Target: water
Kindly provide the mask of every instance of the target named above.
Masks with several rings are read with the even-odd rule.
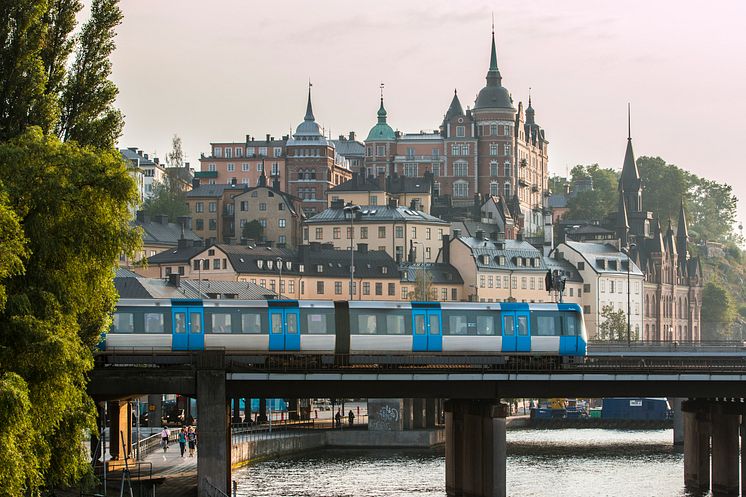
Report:
[[[613,496],[680,497],[687,495],[683,487],[683,457],[682,450],[672,447],[672,430],[622,431],[593,429],[525,430],[508,431],[507,489],[510,496],[597,497]],[[318,452],[258,463],[241,469],[233,474],[238,483],[238,495],[257,497],[397,497],[402,496],[445,497],[445,459],[442,450],[349,450],[323,449]]]

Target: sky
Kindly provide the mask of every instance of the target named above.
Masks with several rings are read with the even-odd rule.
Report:
[[[472,107],[489,65],[492,14],[503,83],[517,101],[527,102],[530,87],[537,121],[545,130],[549,145],[550,174],[565,175],[575,164],[598,164],[620,170],[627,138],[627,102],[631,103],[633,144],[636,155],[658,156],[694,174],[730,184],[739,198],[738,221],[746,221],[746,178],[743,152],[746,76],[746,1],[734,1],[544,0],[397,1],[355,2],[337,0],[256,2],[243,0],[120,0],[124,20],[118,31],[112,78],[119,88],[117,104],[126,117],[120,147],[137,147],[165,159],[175,134],[181,137],[188,162],[198,170],[200,153],[208,154],[211,141],[243,141],[248,133],[257,137],[286,135],[304,119],[308,80],[312,81],[315,119],[334,137],[353,131],[363,140],[376,121],[381,83],[385,84],[385,105],[391,127],[406,132],[437,129],[456,88],[463,106]]]

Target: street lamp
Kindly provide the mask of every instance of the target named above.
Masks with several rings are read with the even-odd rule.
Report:
[[[425,246],[424,242],[420,241],[413,241],[412,244],[415,245],[420,245],[422,248],[422,268],[421,293],[421,297],[422,301],[427,301],[429,297],[426,297],[426,280],[425,257]],[[416,261],[416,249],[415,251],[415,263]]]
[[[631,347],[631,303],[630,280],[630,270],[632,262],[631,257],[631,253],[637,248],[635,243],[629,245],[628,249],[620,249],[626,255],[628,259],[627,268],[627,294],[628,298],[627,325],[627,337],[628,347]]]
[[[350,296],[350,301],[352,301],[354,296],[353,292],[354,280],[354,248],[353,244],[354,238],[354,220],[356,213],[361,210],[360,206],[349,203],[343,207],[346,216],[349,216],[350,220],[350,256],[351,260],[350,267],[350,286],[349,290]]]
[[[277,257],[276,261],[279,271],[278,293],[280,299],[282,299],[282,266],[283,260],[281,257]]]
[[[198,291],[200,299],[201,297],[201,281],[202,281],[201,277],[201,273],[203,262],[203,261],[207,259],[197,259],[198,263]]]

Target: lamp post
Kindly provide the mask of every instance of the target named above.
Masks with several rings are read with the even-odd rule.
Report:
[[[354,218],[357,212],[361,210],[360,206],[349,203],[343,207],[345,213],[350,219],[350,285],[349,290],[351,302],[354,298],[353,288],[354,284],[354,247],[353,243],[354,239]]]
[[[626,255],[628,259],[627,268],[627,295],[628,299],[627,322],[627,337],[628,347],[631,347],[631,303],[630,274],[630,270],[632,262],[631,257],[631,253],[636,249],[636,244],[630,244],[626,250],[622,248],[622,252]]]
[[[418,241],[413,241],[412,244],[415,245],[420,245],[422,248],[422,268],[421,293],[421,297],[422,301],[427,301],[429,296],[426,296],[426,280],[425,257],[425,247],[424,242]],[[416,261],[416,250],[415,252],[415,263]]]
[[[277,257],[276,261],[279,271],[278,293],[280,299],[282,299],[282,266],[283,260],[281,257]]]

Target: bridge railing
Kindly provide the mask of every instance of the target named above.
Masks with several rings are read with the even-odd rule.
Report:
[[[626,351],[645,352],[665,352],[680,353],[684,352],[701,353],[711,353],[742,351],[746,351],[746,342],[740,340],[694,341],[679,340],[675,341],[649,340],[635,340],[628,344],[625,340],[619,341],[597,340],[590,340],[588,343],[588,352],[592,354],[594,352],[622,352]]]

